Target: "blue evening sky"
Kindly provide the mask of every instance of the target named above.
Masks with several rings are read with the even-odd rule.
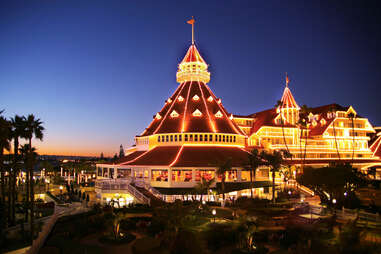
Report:
[[[231,113],[248,114],[272,107],[281,96],[284,86],[284,73],[288,72],[291,80],[290,87],[299,105],[317,106],[335,102],[347,106],[352,104],[360,115],[368,117],[373,125],[381,125],[380,103],[381,87],[381,11],[377,1],[196,1],[58,0],[30,1],[8,0],[0,2],[0,109],[5,109],[7,116],[33,113],[43,120],[46,130],[44,142],[38,144],[40,154],[98,155],[102,152],[110,156],[119,150],[120,143],[127,147],[132,145],[134,136],[141,133],[177,86],[175,77],[177,65],[184,55],[191,42],[191,28],[186,22],[192,15],[196,18],[195,36],[197,46],[210,67],[211,77],[210,87]]]

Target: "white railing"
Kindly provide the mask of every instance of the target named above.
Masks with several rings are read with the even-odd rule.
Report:
[[[162,194],[149,184],[145,182],[144,181],[144,185],[143,187],[148,191],[158,198],[162,200],[164,200],[164,196]]]
[[[94,187],[103,190],[126,190],[137,199],[144,203],[151,205],[150,204],[150,199],[134,187],[131,185],[131,181],[128,177],[128,179],[107,179],[97,180]]]

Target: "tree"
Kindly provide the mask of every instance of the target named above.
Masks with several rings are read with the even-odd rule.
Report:
[[[283,106],[283,102],[280,100],[278,100],[276,105],[275,106],[277,109],[278,107],[280,111],[279,116],[280,114],[280,119],[282,130],[283,141],[285,145],[287,151],[290,153],[289,147],[288,147],[285,135],[284,126],[284,119],[282,110]]]
[[[16,187],[16,178],[20,169],[19,165],[19,161],[20,159],[18,154],[19,150],[19,139],[22,138],[26,138],[26,120],[24,116],[20,116],[16,115],[11,119],[11,135],[13,139],[13,147],[14,151],[13,158],[13,171],[11,175],[10,173],[10,191],[13,195],[11,199],[11,210],[12,216],[11,214],[11,219],[12,225],[15,221],[15,201],[17,197],[17,192],[15,191]],[[27,188],[27,192],[26,190],[27,196],[27,203],[28,201],[28,185]],[[29,183],[27,180],[27,184]],[[26,219],[27,217],[27,213],[26,215]]]
[[[100,155],[100,160],[103,160],[104,159],[104,155],[102,151]]]
[[[203,178],[201,178],[201,181],[195,186],[196,192],[200,194],[201,196],[201,200],[202,202],[203,194],[208,194],[209,190],[210,189],[212,184],[213,184],[215,180],[214,178],[209,180],[207,180]]]
[[[336,113],[335,106],[332,105],[330,109],[329,110],[330,113],[334,115],[334,119],[332,120],[332,124],[334,137],[335,145],[339,161],[341,160],[341,158],[338,146],[336,132],[335,123],[336,117]]]
[[[256,171],[258,168],[260,166],[264,164],[263,158],[261,156],[258,150],[259,149],[253,149],[248,155],[248,164],[247,162],[250,172],[250,178],[251,186],[250,190],[251,194],[251,198],[253,198],[253,193],[252,189],[253,185],[253,180],[256,180]]]
[[[32,154],[32,138],[34,137],[42,141],[44,128],[40,119],[36,119],[36,117],[32,114],[31,114],[27,116],[26,121],[26,135],[25,135],[29,142],[30,154]],[[31,238],[33,241],[34,233],[34,224],[33,226],[34,220],[34,189],[33,170],[34,162],[33,160],[29,160],[30,164],[28,166],[29,170],[28,171],[30,179],[30,200],[31,206],[30,204],[31,212],[30,220],[31,226],[30,230],[31,232]]]
[[[299,137],[300,151],[302,169],[304,168],[304,166],[306,155],[306,150],[308,139],[308,123],[309,121],[308,114],[310,110],[309,109],[306,105],[303,105],[299,111],[299,116],[298,125],[301,131],[301,133]],[[301,142],[303,137],[304,137],[304,155],[303,152]]]
[[[225,200],[225,188],[226,172],[227,172],[231,171],[232,167],[232,160],[233,159],[229,158],[224,161],[220,162],[217,163],[217,168],[216,173],[220,178],[221,176],[221,188],[224,202]]]
[[[4,150],[10,151],[10,148],[11,132],[10,128],[11,126],[9,121],[3,116],[2,115],[3,111],[0,111],[0,167],[1,177],[0,181],[1,187],[1,205],[5,205],[5,168],[3,163],[4,161]]]
[[[280,171],[281,167],[284,163],[284,158],[290,156],[290,155],[287,151],[283,150],[280,151],[274,150],[273,153],[269,153],[265,151],[262,151],[261,156],[264,160],[266,165],[270,167],[270,171],[272,174],[272,200],[274,204],[275,202],[275,174]]]
[[[352,134],[352,165],[354,162],[354,156],[355,144],[355,140],[354,123],[354,118],[356,117],[354,113],[352,112],[347,115],[347,117],[351,120]]]
[[[122,144],[120,145],[119,158],[123,158],[125,155],[124,150]]]
[[[351,196],[355,195],[355,190],[366,183],[365,177],[355,168],[354,168],[349,164],[339,164],[320,168],[305,168],[304,173],[297,178],[298,183],[306,186],[313,190],[320,198],[322,202],[331,205],[330,200],[335,198],[339,207],[343,202],[345,197],[344,193],[346,192],[347,196]]]

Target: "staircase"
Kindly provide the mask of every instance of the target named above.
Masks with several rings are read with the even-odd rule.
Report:
[[[133,186],[146,196],[150,198],[151,204],[151,206],[156,207],[163,206],[166,202],[161,199],[161,198],[156,195],[151,191],[144,187],[140,187],[136,185]],[[159,195],[161,195],[160,193]]]
[[[149,197],[150,196],[147,196],[134,186],[129,179],[104,179],[100,180],[97,180],[95,186],[95,191],[98,193],[111,193],[126,192],[132,195],[137,200],[144,204],[146,204],[150,205],[151,201]]]

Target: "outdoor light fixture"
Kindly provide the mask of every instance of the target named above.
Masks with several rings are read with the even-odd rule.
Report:
[[[205,200],[203,200],[202,203],[204,206],[206,204]]]
[[[63,186],[59,186],[59,188],[62,192],[63,189]]]
[[[344,192],[344,196],[347,196],[347,192]]]
[[[336,199],[333,199],[332,202],[334,204],[336,204]]]
[[[291,195],[291,191],[288,191],[288,194]]]
[[[216,209],[214,209],[213,208],[212,213],[214,217],[214,223],[215,223]]]

